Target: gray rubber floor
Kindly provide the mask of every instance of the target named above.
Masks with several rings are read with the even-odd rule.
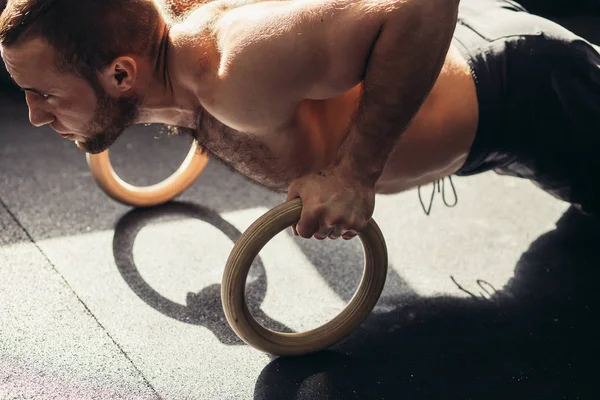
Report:
[[[386,237],[391,264],[384,292],[375,310],[356,332],[334,347],[313,356],[283,359],[267,356],[242,343],[227,325],[220,304],[221,271],[235,241],[255,219],[284,200],[284,196],[267,192],[213,161],[192,188],[170,205],[139,211],[110,200],[93,181],[83,154],[48,128],[34,129],[28,124],[26,107],[20,96],[4,95],[0,102],[0,399],[486,399],[594,399],[599,351],[597,282],[600,277],[600,222],[582,216],[525,181],[488,174],[455,180],[459,205],[448,209],[437,192],[430,217],[424,214],[415,191],[377,198],[375,217]],[[363,257],[359,242],[299,240],[285,230],[264,248],[252,269],[247,288],[253,314],[266,326],[283,331],[304,331],[324,323],[338,313],[351,298],[361,277]],[[135,185],[160,181],[174,171],[187,153],[188,139],[169,136],[154,126],[129,130],[110,153],[116,171]],[[422,194],[429,199],[430,186]]]

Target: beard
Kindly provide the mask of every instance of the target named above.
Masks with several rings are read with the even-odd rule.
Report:
[[[141,101],[139,97],[121,98],[115,99],[110,97],[103,91],[97,91],[97,107],[92,120],[85,129],[86,134],[86,142],[77,142],[77,146],[82,150],[90,154],[98,154],[103,152],[113,145],[122,134],[124,130],[135,123],[139,116],[139,108]]]

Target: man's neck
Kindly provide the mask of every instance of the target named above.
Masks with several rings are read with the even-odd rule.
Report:
[[[262,1],[263,0],[216,0],[212,1],[198,0],[198,6],[177,23],[166,24],[163,38],[157,48],[151,83],[146,91],[140,115],[144,116],[142,123],[159,123],[195,129],[199,112],[203,111],[202,102],[212,96],[220,59],[211,27],[220,14],[241,6]],[[185,0],[188,5],[193,0]]]
[[[143,100],[140,111],[141,118],[137,123],[157,123],[176,126],[191,129],[195,128],[198,112],[201,108],[202,99],[207,91],[211,76],[211,69],[212,57],[206,55],[212,53],[205,47],[211,43],[199,34],[179,25],[169,26],[165,24],[164,33],[155,51],[154,61],[149,64],[151,66],[142,95]]]

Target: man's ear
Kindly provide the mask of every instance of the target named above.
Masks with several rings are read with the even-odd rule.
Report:
[[[116,97],[130,90],[134,85],[138,77],[138,68],[137,63],[132,57],[119,57],[112,62],[101,74],[100,78],[103,85],[108,93]]]

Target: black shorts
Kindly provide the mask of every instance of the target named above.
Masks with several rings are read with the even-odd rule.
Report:
[[[576,206],[586,213],[600,214],[600,48],[555,23],[529,13],[517,3],[509,0],[462,0],[454,39],[454,43],[469,62],[475,80],[480,111],[478,131],[467,161],[456,175],[465,176],[492,170],[498,173],[529,179],[551,194]]]

